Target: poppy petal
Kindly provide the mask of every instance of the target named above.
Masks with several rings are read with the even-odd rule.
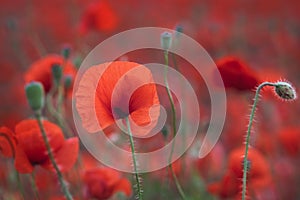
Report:
[[[54,157],[57,165],[61,172],[65,172],[71,169],[75,163],[77,159],[78,155],[79,147],[79,143],[78,138],[74,137],[75,138],[71,138],[65,141],[62,147],[56,152],[54,152]],[[50,159],[47,160],[47,161],[40,165],[44,168],[51,171],[55,171]]]
[[[3,156],[6,157],[13,157],[14,155],[15,148],[16,144],[15,143],[15,139],[13,137],[13,132],[9,129],[5,127],[1,127],[0,130],[0,152],[2,152]]]
[[[132,128],[135,128],[142,125],[147,125],[151,122],[152,128],[155,125],[160,112],[159,102],[155,85],[150,70],[140,64],[126,61],[118,61],[110,63],[106,63],[91,67],[85,72],[80,81],[78,89],[76,93],[76,105],[78,112],[81,117],[83,127],[89,132],[96,132],[104,129],[113,124],[116,120],[126,118],[130,112],[131,117],[131,124],[138,124]],[[133,131],[137,133],[141,132],[145,134],[145,131]],[[148,126],[146,130],[150,130]]]
[[[78,88],[75,95],[76,101],[76,107],[79,114],[80,115],[83,127],[89,132],[92,133],[97,131],[101,129],[97,123],[97,117],[95,111],[95,105],[99,109],[102,114],[103,119],[107,122],[105,125],[106,126],[109,124],[113,123],[113,121],[112,117],[108,115],[104,107],[102,107],[102,102],[97,98],[96,97],[95,92],[97,88],[99,76],[100,77],[104,71],[104,67],[91,67],[84,73],[80,81]],[[95,103],[96,105],[93,104]]]
[[[119,183],[115,185],[113,193],[122,192],[128,197],[130,197],[132,193],[132,189],[130,181],[124,178],[123,178],[118,182]]]
[[[16,169],[19,173],[31,173],[33,170],[33,166],[30,162],[28,158],[25,153],[20,146],[17,146],[16,148],[16,152],[14,164]]]

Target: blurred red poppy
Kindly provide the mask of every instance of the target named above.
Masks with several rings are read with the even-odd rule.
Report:
[[[226,172],[223,178],[220,182],[212,184],[208,186],[208,190],[212,193],[216,194],[223,198],[234,197],[241,192],[242,179],[243,175],[243,163],[244,147],[242,147],[232,151],[229,156],[228,167]],[[259,190],[266,187],[270,186],[271,181],[271,177],[270,170],[268,163],[260,152],[250,147],[248,154],[249,165],[247,182],[248,186],[248,192],[251,191]]]
[[[74,65],[71,62],[67,61],[61,56],[53,54],[54,55],[48,55],[35,62],[31,65],[27,71],[24,76],[26,83],[33,81],[38,81],[42,83],[46,92],[50,91],[50,90],[52,86],[52,79],[53,81],[52,74],[52,68],[54,64],[56,64],[60,65],[63,69],[63,75],[67,75],[71,76],[74,80],[76,74],[76,70]]]
[[[291,156],[295,156],[299,155],[300,151],[300,131],[298,127],[289,127],[280,131],[279,136],[278,134],[279,141],[285,151],[286,152]]]
[[[116,28],[119,23],[119,18],[118,20],[117,14],[108,2],[101,0],[103,1],[98,1],[90,4],[86,9],[83,15],[80,26],[79,27],[79,33],[81,34],[85,34],[90,30],[94,30],[104,32],[108,32],[112,31]]]
[[[258,77],[254,71],[239,59],[232,57],[226,57],[217,61],[217,67],[220,73],[224,83],[225,88],[233,88],[242,91],[253,90],[259,83]]]
[[[91,169],[85,172],[84,175],[83,180],[85,184],[85,195],[84,195],[86,199],[90,199],[93,198],[98,200],[102,200],[110,198],[113,194],[120,192],[122,192],[128,197],[130,197],[132,193],[131,184],[126,178],[122,178],[121,173],[112,169],[103,167],[99,168],[93,169]]]
[[[118,61],[110,63],[106,63],[91,67],[85,72],[80,81],[78,89],[76,93],[76,106],[82,121],[83,127],[90,132],[94,132],[105,129],[119,119],[123,119],[130,116],[130,123],[134,135],[145,135],[155,126],[159,115],[160,107],[155,84],[154,84],[151,72],[145,67],[137,63],[124,61]],[[127,106],[126,100],[129,101]],[[133,92],[131,96],[130,92]]]
[[[14,164],[17,170],[21,172],[21,173],[27,171],[32,171],[32,166],[30,166],[30,164],[24,152],[20,146],[19,146],[16,138],[13,132],[9,129],[5,127],[1,127],[0,130],[0,150],[3,155],[8,158],[12,157],[16,160],[14,160]],[[18,167],[19,165],[23,165],[23,167],[18,170]]]
[[[36,120],[30,119],[28,120],[24,120],[17,124],[15,128],[15,135],[17,139],[18,143],[17,145],[22,149],[24,153],[22,157],[16,157],[16,169],[21,173],[31,173],[34,165],[40,165],[47,170],[54,171],[54,169],[50,160],[40,129]],[[59,168],[63,172],[68,171],[75,163],[77,159],[79,147],[78,138],[72,138],[65,140],[62,132],[60,128],[56,125],[48,121],[43,120],[43,125],[53,153],[56,162]],[[22,162],[18,159],[26,160],[28,162]]]

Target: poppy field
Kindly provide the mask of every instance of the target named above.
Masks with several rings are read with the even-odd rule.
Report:
[[[295,0],[285,1],[280,0],[250,1],[226,0],[172,0],[150,1],[126,0],[121,1],[95,0],[40,1],[0,0],[0,7],[0,166],[0,200],[152,200],[271,200],[300,199],[300,104],[297,96],[300,86],[300,2]]]

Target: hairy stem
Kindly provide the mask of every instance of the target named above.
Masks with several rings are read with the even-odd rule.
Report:
[[[135,177],[137,184],[137,192],[138,192],[137,196],[139,200],[141,200],[143,199],[141,183],[140,182],[139,175],[137,167],[137,162],[135,154],[135,147],[132,134],[130,126],[129,118],[127,116],[126,120],[126,124],[129,135],[130,142],[132,155],[134,171],[135,173]]]
[[[168,52],[167,49],[164,53],[165,63],[164,80],[166,88],[166,89],[171,106],[172,114],[172,123],[173,135],[174,139],[172,140],[175,140],[176,132],[177,134],[176,121],[176,111],[174,101],[170,90],[169,85],[167,78],[168,67],[169,65],[169,59]],[[172,164],[172,158],[174,150],[175,145],[175,141],[172,142],[171,150],[169,158],[169,166],[172,176],[174,180],[179,193],[180,193],[181,198],[185,200],[186,198],[185,194],[173,169]]]
[[[257,87],[256,92],[254,99],[254,101],[251,112],[248,127],[246,137],[245,146],[245,150],[243,162],[243,177],[242,182],[243,180],[242,191],[242,200],[245,200],[246,196],[247,178],[248,156],[249,145],[251,129],[253,122],[254,117],[257,104],[257,103],[259,99],[259,94],[262,88],[266,86],[275,86],[275,84],[268,82],[264,82]]]
[[[48,154],[51,162],[55,170],[58,177],[59,183],[60,181],[61,188],[67,200],[71,200],[73,199],[71,194],[70,193],[68,188],[63,178],[63,176],[57,165],[52,152],[51,149],[51,147],[47,137],[46,132],[42,123],[41,115],[40,112],[36,112],[35,115],[40,129],[42,134],[43,139],[46,145],[47,151]]]

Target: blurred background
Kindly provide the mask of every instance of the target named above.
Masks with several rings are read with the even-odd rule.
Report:
[[[34,62],[49,54],[60,54],[64,47],[68,46],[72,48],[71,61],[78,67],[87,54],[100,42],[113,35],[125,30],[140,27],[163,27],[171,29],[181,28],[184,33],[198,41],[216,62],[224,57],[233,56],[243,61],[251,70],[255,71],[257,80],[264,80],[275,81],[285,77],[297,87],[300,87],[300,1],[296,0],[285,1],[281,0],[228,0],[224,1],[216,0],[154,0],[150,1],[130,0],[109,1],[105,0],[92,1],[82,0],[54,0],[50,1],[28,0],[0,0],[0,125],[4,125],[13,129],[16,123],[30,115],[24,92],[24,74]],[[269,166],[268,170],[272,178],[272,184],[263,190],[255,191],[255,199],[300,199],[300,174],[298,168],[300,161],[299,103],[284,103],[275,98],[266,91],[257,118],[258,124],[254,129],[253,140],[257,149],[261,152]],[[249,111],[249,106],[254,95],[253,90],[245,92],[228,89],[227,119],[220,141],[209,156],[203,160],[187,159],[188,165],[192,165],[198,170],[201,181],[196,178],[183,183],[186,192],[191,194],[191,199],[205,198],[210,199],[234,199],[234,195],[227,191],[221,191],[219,187],[232,187],[231,181],[226,182],[224,178],[231,152],[242,145],[246,128]],[[163,197],[155,194],[157,190],[156,182],[145,178],[145,187],[152,188],[146,190],[145,197],[162,199],[175,198],[174,195]],[[152,60],[153,53],[137,52],[127,55],[126,59],[145,63]],[[222,180],[220,185],[207,185]],[[196,85],[199,77],[191,77]],[[183,70],[182,73],[193,74]]]

